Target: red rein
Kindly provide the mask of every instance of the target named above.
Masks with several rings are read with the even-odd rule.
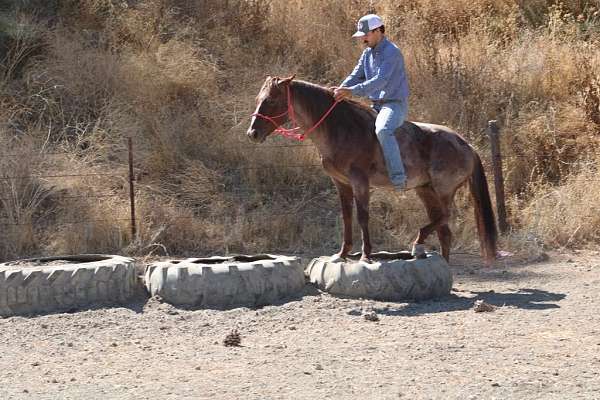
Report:
[[[288,138],[294,139],[302,142],[306,137],[309,134],[319,127],[340,101],[335,101],[331,106],[314,125],[303,133],[295,132],[301,129],[298,125],[292,103],[291,90],[289,84],[287,87],[287,93],[288,109],[283,113],[272,117],[263,115],[259,113],[253,113],[252,115],[269,121],[277,127],[274,132]],[[287,114],[288,114],[290,120],[295,127],[293,128],[284,128],[274,120],[279,118]]]

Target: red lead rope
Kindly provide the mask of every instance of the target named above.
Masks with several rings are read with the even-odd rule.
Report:
[[[306,137],[309,134],[319,127],[322,123],[333,110],[340,101],[335,101],[331,106],[314,125],[303,133],[295,132],[301,129],[296,121],[294,109],[292,103],[291,90],[288,84],[287,90],[288,109],[283,113],[272,117],[263,115],[259,113],[253,113],[252,115],[269,121],[277,127],[274,132],[288,138],[294,139],[302,142]],[[289,113],[289,119],[295,127],[287,129],[283,127],[274,120],[279,118]]]

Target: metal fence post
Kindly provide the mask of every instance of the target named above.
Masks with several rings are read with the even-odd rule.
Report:
[[[134,179],[133,160],[133,153],[132,138],[129,136],[128,140],[129,180],[130,203],[131,221],[131,236],[132,234],[131,242],[135,241],[137,234],[136,224],[135,203]]]
[[[494,176],[494,181],[496,200],[496,204],[499,228],[502,233],[505,233],[508,229],[507,217],[505,201],[504,185],[504,181],[502,167],[502,158],[500,144],[500,130],[495,119],[488,122],[488,134],[490,138],[491,145],[492,161]]]

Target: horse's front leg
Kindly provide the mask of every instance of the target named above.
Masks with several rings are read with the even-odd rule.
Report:
[[[369,185],[369,179],[367,174],[362,170],[353,168],[350,172],[350,180],[357,209],[357,216],[358,222],[361,228],[362,236],[362,252],[361,261],[365,261],[369,262],[372,249],[368,227],[369,221],[369,202],[370,198]]]
[[[336,180],[332,179],[337,189],[339,195],[343,220],[343,243],[340,252],[332,257],[334,259],[345,259],[351,250],[353,245],[352,240],[352,206],[353,192],[352,187]]]

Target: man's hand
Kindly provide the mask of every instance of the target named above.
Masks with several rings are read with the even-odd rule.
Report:
[[[352,92],[350,89],[341,87],[334,87],[330,88],[333,89],[334,93],[334,97],[336,101],[340,101],[351,96]]]

